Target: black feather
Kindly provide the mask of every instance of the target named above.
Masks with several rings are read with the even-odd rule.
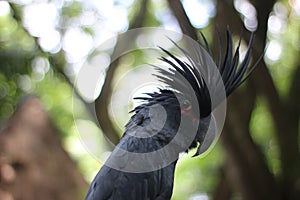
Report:
[[[240,58],[239,51],[241,43],[241,37],[235,50],[233,50],[233,46],[232,35],[228,27],[226,33],[226,50],[224,58],[222,58],[223,52],[221,42],[221,38],[218,34],[219,48],[219,61],[215,63],[220,73],[221,80],[215,77],[210,71],[210,66],[203,66],[210,63],[205,63],[205,60],[201,59],[201,49],[205,49],[210,56],[212,56],[212,52],[204,35],[201,33],[203,44],[198,40],[198,47],[191,47],[198,57],[192,56],[191,53],[177,45],[174,41],[172,41],[177,48],[181,51],[188,62],[182,61],[183,60],[169,51],[161,47],[158,47],[170,57],[170,59],[164,57],[159,59],[166,63],[171,67],[167,70],[156,66],[155,67],[159,74],[155,75],[160,81],[168,85],[168,87],[188,96],[190,91],[189,87],[185,84],[187,80],[188,82],[197,96],[201,113],[201,117],[208,116],[211,112],[218,104],[211,108],[211,92],[218,92],[215,85],[217,85],[222,81],[224,85],[227,98],[240,84],[241,84],[246,80],[255,68],[256,64],[251,67],[250,64],[253,42],[254,38],[254,34],[252,33],[246,54],[242,62],[239,61]],[[199,64],[199,60],[204,63]]]

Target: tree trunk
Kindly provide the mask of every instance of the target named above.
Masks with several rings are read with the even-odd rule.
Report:
[[[17,110],[9,121],[6,127],[0,133],[0,199],[3,200],[54,200],[71,200],[82,199],[86,191],[88,185],[77,170],[76,165],[63,148],[59,138],[57,129],[52,124],[47,114],[38,100],[34,98],[30,98],[23,103]]]

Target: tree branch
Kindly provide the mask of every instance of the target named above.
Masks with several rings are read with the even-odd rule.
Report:
[[[221,176],[219,182],[215,191],[214,194],[213,200],[230,200],[232,195],[232,193],[229,181],[228,182],[228,177],[226,177],[226,173],[223,171],[227,170],[223,168],[225,167],[222,167],[221,172]]]
[[[116,58],[113,63],[109,66],[108,71],[107,69],[105,80],[100,94],[96,100],[95,99],[96,115],[99,123],[103,132],[108,138],[112,143],[117,144],[119,140],[120,137],[110,117],[108,108],[110,103],[112,92],[112,81],[116,71],[119,65],[119,58]],[[148,0],[144,0],[140,1],[140,7],[139,11],[135,17],[133,22],[129,25],[129,30],[132,29],[136,28],[141,27],[144,22],[147,8]],[[117,42],[111,57],[114,58],[116,54],[116,52],[120,52],[120,49],[130,45],[131,45],[132,41],[128,41],[127,45],[122,44],[122,46]]]
[[[236,170],[235,174],[238,179],[234,181],[236,188],[244,194],[247,199],[264,199],[270,197],[269,192],[273,192],[274,186],[274,180],[267,167],[264,158],[262,154],[254,143],[248,131],[249,122],[253,108],[255,97],[256,96],[252,88],[252,93],[249,93],[249,90],[239,98],[239,100],[233,105],[239,105],[239,102],[243,102],[243,105],[229,109],[232,110],[233,119],[227,121],[224,130],[224,132],[221,137],[228,153],[228,158],[230,158],[232,165]],[[236,13],[231,4],[230,6],[224,1],[220,1],[217,8],[218,11],[218,15],[216,20],[218,25],[227,26],[228,24],[225,19],[236,21],[235,27],[242,27],[240,19],[236,15],[233,17],[229,15],[237,14]],[[182,6],[174,6],[174,1],[168,1],[173,12],[182,28],[184,33],[191,34],[194,39],[195,39],[194,31],[190,30],[194,29],[191,25],[186,16],[182,18],[182,11],[178,13],[178,8],[182,8]],[[243,117],[239,116],[240,112],[243,112]],[[255,176],[258,171],[259,177]],[[236,122],[239,126],[235,126]],[[274,195],[274,199],[276,199],[276,195]],[[251,89],[248,86],[247,89]]]
[[[240,96],[240,100],[234,104],[230,104],[230,106],[235,105],[232,109],[228,109],[231,114],[238,111],[235,118],[229,114],[228,121],[232,120],[232,122],[226,123],[222,137],[222,144],[226,147],[228,154],[228,159],[231,160],[230,164],[241,167],[236,168],[238,178],[234,183],[244,182],[244,188],[241,183],[235,186],[238,187],[243,187],[238,190],[242,191],[250,200],[252,195],[257,194],[253,197],[256,199],[264,199],[269,198],[273,199],[278,198],[279,195],[275,192],[277,187],[274,178],[269,171],[263,155],[252,139],[249,132],[249,123],[254,103],[254,98],[252,103],[246,103],[251,94],[247,94]],[[232,4],[230,5],[224,1],[218,1],[218,14],[216,18],[218,26],[225,26],[228,24],[232,24],[231,28],[235,32],[239,32],[242,25],[240,17],[234,9]],[[256,40],[255,44],[260,44],[260,48],[257,52],[263,52],[265,42],[265,38],[260,38],[260,42]],[[255,73],[249,81],[248,84],[254,86],[253,83],[257,82],[257,76],[258,72]],[[267,17],[264,20],[259,18],[259,26],[265,27],[267,23]],[[243,102],[243,107],[251,109],[245,112],[241,110],[238,102]],[[274,86],[273,80],[268,78],[268,83],[270,87]],[[254,60],[258,60],[261,54],[253,54]],[[265,15],[268,16],[269,10],[271,10],[272,6],[268,9],[264,8]],[[258,29],[260,34],[266,34],[266,29]],[[241,120],[239,113],[243,113],[243,120]],[[245,115],[248,112],[248,117],[244,119]],[[259,85],[266,85],[266,79],[264,83]],[[247,91],[251,91],[249,87],[247,87]],[[253,94],[255,88],[252,87]],[[259,70],[262,66],[258,66]],[[235,21],[232,23],[232,19]],[[255,78],[256,81],[252,80]],[[249,187],[253,190],[252,192]],[[235,137],[236,141],[234,142]]]
[[[247,84],[244,90],[238,90],[230,100],[228,107],[228,111],[227,120],[221,138],[222,143],[226,149],[227,155],[227,169],[234,168],[229,170],[227,176],[231,177],[231,183],[237,191],[241,191],[244,199],[278,199],[279,195],[276,193],[278,192],[276,183],[274,177],[270,172],[266,163],[264,156],[258,147],[254,142],[249,131],[249,122],[251,118],[256,99],[256,94],[254,89],[251,84]]]
[[[265,62],[261,62],[261,65],[257,73],[257,88],[266,99],[273,117],[274,122],[276,129],[276,133],[281,155],[282,171],[282,176],[284,185],[288,185],[285,189],[288,196],[289,196],[293,187],[293,181],[295,183],[300,176],[299,171],[300,164],[299,162],[300,158],[298,146],[298,119],[294,120],[292,117],[294,109],[298,108],[293,106],[296,104],[289,104],[293,102],[284,102],[280,97],[274,83],[270,73],[266,66]],[[263,47],[259,46],[253,53],[255,58],[258,58],[263,50],[266,42],[267,24],[269,13],[272,9],[275,2],[274,0],[265,1],[253,0],[253,3],[257,10],[258,14],[258,21],[261,22],[259,28],[255,37],[259,40],[259,44],[263,44]],[[293,93],[297,94],[297,88]]]
[[[186,13],[180,0],[168,0],[168,2],[169,6],[173,13],[179,23],[181,29],[184,34],[190,37],[195,40],[199,40],[198,39],[197,33],[195,29],[192,25]]]
[[[276,189],[274,178],[270,173],[265,163],[264,157],[252,140],[248,128],[249,124],[248,123],[250,119],[255,98],[251,98],[253,99],[252,103],[246,104],[242,107],[251,109],[242,112],[245,117],[241,120],[237,112],[235,119],[227,123],[224,130],[225,133],[221,136],[223,142],[228,150],[228,155],[232,156],[233,164],[238,170],[239,180],[245,181],[244,184],[239,184],[239,190],[243,192],[249,199],[260,197],[260,199],[269,198],[270,196],[268,192],[272,193],[274,189]],[[219,1],[217,9],[218,13],[216,20],[218,26],[226,26],[229,24],[234,24],[234,28],[239,30],[242,25],[240,18],[233,8],[233,6],[224,1]],[[186,22],[187,17],[177,18],[182,15],[176,14],[176,8],[181,6],[172,6],[173,0],[172,3],[168,1],[173,12],[186,33],[189,32],[194,33],[188,29],[192,26]],[[241,102],[249,101],[249,94],[245,94],[246,98],[241,98]],[[257,172],[263,177],[263,181],[256,177]],[[237,123],[239,124],[239,129],[234,125]],[[239,108],[232,108],[232,110],[239,110]],[[266,20],[262,22],[266,26]],[[271,78],[269,83],[273,83]],[[235,105],[239,105],[238,101]],[[243,131],[243,135],[239,133]],[[251,169],[247,169],[252,165]],[[276,195],[274,195],[274,199],[276,199]],[[249,157],[251,159],[244,159]],[[265,34],[264,30],[261,31]],[[265,185],[261,183],[267,183]],[[258,60],[259,56],[256,57]]]
[[[74,91],[78,98],[84,103],[86,108],[94,119],[98,121],[103,133],[108,137],[109,141],[115,144],[119,141],[119,135],[110,117],[108,109],[112,93],[112,81],[116,70],[119,64],[119,59],[116,59],[109,67],[106,73],[105,81],[101,93],[95,101],[96,113],[95,117],[93,105],[86,102],[78,92],[75,88]],[[65,64],[64,53],[61,49],[61,51],[54,55],[47,54],[50,63],[54,70],[61,74],[72,87],[75,87],[69,77],[65,74],[64,69]],[[143,0],[139,2],[140,6],[136,15],[133,19],[132,23],[129,25],[129,29],[133,29],[139,27],[141,27],[145,19],[148,0]],[[14,17],[22,27],[22,21],[17,9],[13,4],[11,4],[12,10],[13,8]],[[37,55],[44,53],[40,46],[38,42],[38,38],[34,37],[36,46],[38,51]],[[115,53],[121,48],[117,42],[115,49],[111,57],[114,57]],[[24,31],[29,35],[31,34],[24,27]],[[131,41],[128,41],[128,45],[130,45]]]

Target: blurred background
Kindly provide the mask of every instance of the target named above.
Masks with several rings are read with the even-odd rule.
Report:
[[[235,43],[243,35],[242,47],[246,47],[250,37],[250,31],[256,31],[253,52],[253,60],[258,60],[263,56],[251,78],[228,100],[228,112],[224,129],[217,144],[205,158],[195,158],[185,155],[180,159],[176,170],[173,200],[240,199],[300,199],[300,156],[299,152],[300,78],[300,0],[225,0],[85,0],[13,0],[0,2],[0,196],[0,200],[69,199],[83,199],[90,182],[102,165],[97,156],[106,157],[109,147],[104,139],[103,132],[114,144],[118,141],[130,116],[128,112],[133,106],[132,101],[120,102],[126,91],[117,81],[129,70],[133,70],[146,63],[152,63],[159,55],[149,51],[137,50],[110,62],[118,47],[118,35],[131,29],[143,27],[159,27],[187,35],[196,40],[200,37],[200,30],[204,33],[213,49],[218,49],[217,30],[219,30],[225,42],[224,34],[228,24],[233,33]],[[152,39],[141,35],[126,44],[138,49],[139,43]],[[143,74],[137,69],[133,74],[143,80]],[[87,86],[93,83],[96,87],[92,90],[86,90]]]

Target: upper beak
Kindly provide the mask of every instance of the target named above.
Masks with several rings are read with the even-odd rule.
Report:
[[[205,125],[209,127],[208,128],[206,134],[204,133],[201,134],[201,138],[199,138],[200,145],[197,150],[197,151],[193,157],[197,156],[203,153],[212,145],[216,138],[217,134],[217,128],[215,120],[215,119],[212,114],[210,119],[208,124]],[[204,123],[206,123],[205,121]],[[200,125],[201,127],[201,124]]]

